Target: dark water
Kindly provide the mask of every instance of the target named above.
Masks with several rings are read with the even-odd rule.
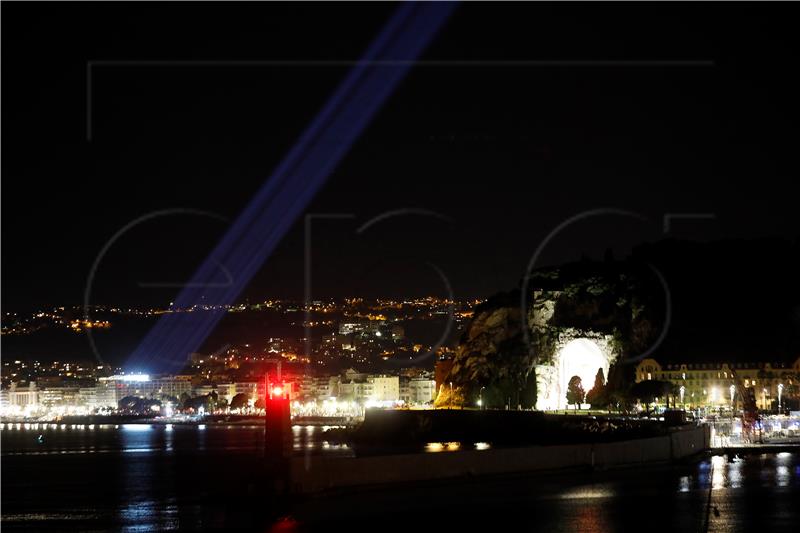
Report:
[[[269,513],[264,512],[269,505],[263,498],[263,454],[264,432],[262,427],[177,425],[169,426],[127,424],[94,426],[30,425],[5,424],[2,433],[2,530],[101,531],[150,531],[222,529],[262,530],[268,525]],[[332,456],[351,454],[346,447],[329,445],[322,440],[323,427],[297,426],[292,428],[297,453],[324,453]]]
[[[790,453],[751,455],[729,461],[724,455],[682,466],[483,480],[465,480],[438,485],[410,486],[317,497],[280,506],[264,493],[262,462],[263,429],[256,427],[187,427],[112,426],[45,429],[3,428],[2,437],[2,530],[6,531],[113,531],[218,530],[223,531],[325,530],[489,531],[511,529],[552,532],[671,531],[767,532],[800,530],[800,456]],[[320,429],[295,428],[295,449],[333,455],[350,453],[345,449],[325,446]]]

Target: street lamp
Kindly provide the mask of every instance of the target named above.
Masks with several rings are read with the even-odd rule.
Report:
[[[781,399],[783,387],[784,387],[782,383],[780,384],[778,384],[778,410],[779,414],[781,410]]]
[[[482,386],[479,391],[479,398],[477,403],[480,408],[483,409],[482,394],[482,392],[485,388],[485,386]]]
[[[733,410],[734,406],[734,399],[735,391],[735,387],[732,383],[729,388],[731,405],[731,409]]]
[[[450,383],[449,381],[450,389],[450,408],[454,407],[453,406],[454,400],[453,389],[453,385],[452,380]]]
[[[685,386],[681,385],[680,390],[679,388],[680,398],[681,403],[685,408],[684,400],[685,390]]]

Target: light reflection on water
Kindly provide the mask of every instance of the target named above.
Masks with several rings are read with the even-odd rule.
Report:
[[[696,483],[693,483],[692,476],[682,476],[678,482],[678,492],[686,492],[694,488],[706,490],[710,487],[714,491],[740,488],[751,483],[747,479],[756,480],[761,487],[786,487],[794,485],[800,486],[800,455],[788,452],[783,452],[776,454],[763,454],[729,458],[726,454],[713,456],[710,460],[698,463]]]
[[[179,512],[176,501],[173,497],[165,502],[150,500],[132,502],[120,509],[120,517],[123,524],[121,531],[128,532],[142,532],[176,530],[180,529]]]
[[[312,425],[292,425],[292,435],[293,451],[298,452],[311,453],[309,452],[321,453],[325,455],[352,455],[350,446],[338,443],[330,442],[325,439],[325,431],[332,429],[344,428],[344,426],[324,426],[320,427]]]
[[[103,454],[116,453],[131,454],[173,452],[190,442],[192,451],[202,451],[221,449],[232,451],[256,451],[263,450],[264,427],[259,425],[163,424],[81,424],[9,424],[3,433],[2,456],[25,456]],[[326,441],[324,431],[344,426],[327,426],[323,427],[294,425],[292,429],[293,449],[296,453],[317,453],[329,455],[353,455],[350,446]]]
[[[152,430],[152,426],[148,424],[123,424],[122,429],[126,431],[131,431],[144,432]]]
[[[728,487],[733,488],[737,488],[741,487],[742,483],[742,465],[743,461],[740,459],[733,459],[735,460],[727,463],[728,471]]]
[[[718,490],[725,487],[725,456],[713,456],[711,462],[712,467],[711,472],[711,482],[713,490]]]
[[[196,531],[211,525],[222,529],[230,522],[256,523],[261,518],[260,507],[253,502],[264,456],[264,426],[207,425],[204,430],[192,425],[128,424],[81,425],[47,424],[7,427],[2,432],[2,530],[99,531]],[[352,455],[352,449],[325,443],[321,429],[310,430],[300,427],[298,444],[303,453],[323,453],[327,455]],[[91,512],[83,511],[88,506],[92,506]]]
[[[558,495],[558,498],[566,500],[573,499],[586,499],[613,498],[616,494],[616,493],[611,486],[599,484],[592,484],[590,485],[584,485],[572,488]]]
[[[206,527],[224,530],[249,512],[255,516],[264,510],[248,500],[250,475],[262,455],[263,427],[208,427],[205,431],[175,424],[172,430],[154,424],[148,431],[116,428],[3,431],[3,528],[25,527],[30,530],[129,531],[199,530]],[[800,490],[800,458],[796,453],[733,458],[717,456],[690,466],[665,468],[644,473],[628,471],[579,473],[580,478],[506,481],[455,484],[456,491],[447,503],[438,504],[447,494],[438,485],[422,495],[413,487],[414,501],[438,502],[432,515],[420,516],[406,511],[411,501],[404,492],[395,500],[383,498],[398,516],[381,522],[412,529],[428,530],[428,520],[443,518],[452,529],[481,530],[473,520],[510,516],[529,521],[532,530],[562,532],[638,531],[640,525],[633,522],[631,509],[645,509],[652,514],[654,504],[666,510],[649,530],[653,533],[664,531],[695,531],[702,522],[710,489],[721,516],[711,514],[709,531],[751,531],[756,523],[766,531],[794,530],[783,526],[796,515],[792,499]],[[322,500],[328,514],[333,509],[352,514],[343,523],[330,525],[325,513],[319,531],[337,531],[353,524],[368,507],[368,492],[337,504]],[[334,453],[336,448],[322,439],[323,429],[310,430],[300,425],[292,428],[296,448],[305,452],[309,443],[325,453]],[[485,500],[495,507],[493,513],[472,502]],[[45,444],[37,444],[36,437],[44,433]],[[47,474],[58,470],[58,483]],[[473,450],[473,446],[465,442],[460,449]],[[98,508],[85,511],[88,501]],[[472,509],[481,515],[466,515]],[[33,456],[44,452],[51,457]]]
[[[789,485],[791,480],[791,474],[789,469],[787,466],[779,465],[776,469],[776,480],[777,486],[781,487],[785,487]]]

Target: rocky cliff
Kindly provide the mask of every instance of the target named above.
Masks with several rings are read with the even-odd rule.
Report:
[[[492,407],[553,407],[563,402],[564,364],[559,359],[560,350],[574,339],[587,339],[596,345],[605,359],[605,375],[618,380],[613,364],[641,353],[658,334],[664,310],[657,305],[664,296],[653,273],[624,262],[584,263],[536,272],[531,278],[528,293],[523,301],[519,290],[499,294],[478,307],[456,350],[452,367],[437,400],[437,406],[474,406],[480,403]]]

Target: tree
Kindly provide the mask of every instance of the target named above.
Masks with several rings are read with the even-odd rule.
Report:
[[[180,407],[181,403],[177,396],[173,396],[175,395],[162,394],[161,397],[162,403],[167,403],[172,405],[173,407],[176,406]]]
[[[207,399],[204,408],[207,412],[212,412],[216,410],[218,406],[217,404],[219,397],[216,391],[212,390],[208,395],[206,395]]]
[[[586,402],[592,405],[593,408],[604,407],[608,402],[606,396],[606,389],[605,380],[602,368],[599,368],[596,375],[593,387],[586,395]]]
[[[208,413],[212,411],[214,406],[213,398],[209,395],[203,395],[187,399],[182,406],[183,410],[189,410],[198,411],[202,407],[205,412]]]
[[[672,382],[657,380],[645,380],[634,384],[631,388],[631,396],[639,400],[646,405],[647,412],[649,412],[649,405],[654,402],[655,398],[668,396],[672,389]]]
[[[193,409],[193,401],[194,399],[186,393],[181,394],[181,409],[185,411],[191,409]]]
[[[264,409],[266,405],[264,398],[259,398],[254,402],[254,407],[257,409]]]
[[[243,409],[247,407],[249,400],[248,395],[243,393],[235,394],[231,400],[229,408],[232,410],[237,409]]]
[[[160,411],[162,404],[161,400],[153,399],[144,399],[141,404],[141,412],[146,413],[150,413]]]
[[[566,394],[567,403],[576,405],[576,409],[579,404],[583,403],[585,396],[585,392],[583,388],[581,378],[578,376],[573,376],[569,381]]]
[[[179,401],[180,405],[182,405],[186,404],[187,400],[191,400],[191,396],[188,392],[183,392],[180,396]]]
[[[215,402],[214,398],[211,394],[207,394],[194,399],[197,403],[195,409],[198,410],[202,407],[205,413],[209,413],[213,412],[215,406]]]
[[[140,412],[142,409],[142,399],[138,397],[134,396],[126,396],[119,400],[118,404],[118,408],[122,411],[133,412]]]
[[[606,394],[609,410],[614,406],[618,412],[628,412],[631,408],[633,403],[630,395],[627,389],[613,389],[607,386]]]

